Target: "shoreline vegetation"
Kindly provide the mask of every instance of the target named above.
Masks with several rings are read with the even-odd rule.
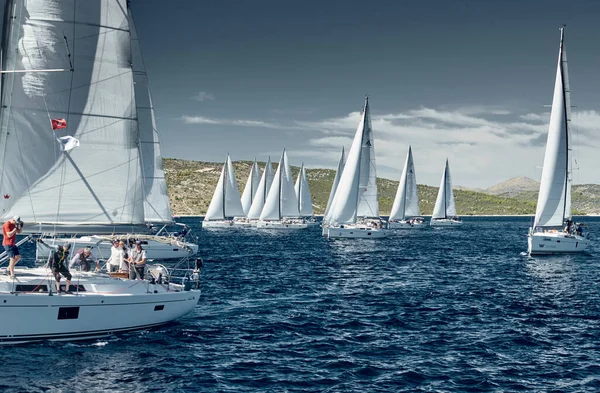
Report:
[[[526,177],[518,177],[503,182],[484,190],[477,190],[460,187],[454,187],[455,200],[458,214],[462,216],[533,216],[535,212],[539,183]],[[163,162],[169,197],[173,216],[203,216],[210,202],[222,168],[223,163],[205,162],[165,158]],[[315,215],[323,215],[335,173],[333,169],[306,169]],[[573,185],[572,195],[574,215],[600,215],[600,185],[593,184]],[[398,180],[378,178],[380,212],[383,217],[389,214],[398,186]],[[439,187],[418,184],[418,192],[422,216],[431,216]],[[237,161],[233,163],[240,193],[244,190],[252,161]],[[292,167],[292,171],[295,179],[300,167]],[[265,162],[257,162],[262,172]]]

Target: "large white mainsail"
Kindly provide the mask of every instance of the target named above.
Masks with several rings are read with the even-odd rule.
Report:
[[[243,214],[239,191],[231,158],[227,154],[227,158],[218,181],[213,197],[210,203],[205,216],[205,221],[218,220],[225,220],[237,216],[242,216]]]
[[[432,219],[442,219],[455,217],[457,215],[453,192],[448,159],[446,159],[445,168],[442,177],[432,217]]]
[[[241,199],[242,207],[245,215],[247,216],[256,194],[259,187],[260,179],[260,172],[255,158],[250,170],[250,171]]]
[[[0,115],[0,150],[2,171],[0,175],[1,213],[3,218],[18,215],[28,223],[49,224],[47,231],[60,224],[77,226],[80,233],[93,224],[112,226],[144,223],[144,196],[138,145],[138,132],[131,61],[130,34],[126,0],[100,1],[11,0],[7,3],[5,19],[10,25],[4,27],[5,35],[2,44],[2,107]],[[68,152],[61,150],[56,138],[69,135],[80,142],[80,146]],[[67,126],[64,130],[52,131],[50,118],[65,118]],[[49,69],[66,71],[37,72]]]
[[[149,223],[169,223],[173,222],[163,165],[159,135],[157,127],[149,83],[137,33],[132,15],[129,8],[129,18],[131,33],[131,41],[133,76],[136,107],[139,133],[139,145],[145,201],[144,208],[145,221]]]
[[[366,98],[362,115],[339,183],[332,202],[329,220],[332,225],[351,223],[355,223],[357,216],[378,217],[379,212],[376,179],[375,158],[368,99]]]
[[[329,213],[331,209],[332,202],[334,198],[345,164],[344,149],[342,146],[342,151],[338,164],[336,172],[332,185],[326,208],[323,216],[323,220],[325,223],[329,221]]]
[[[285,148],[281,158],[271,186],[268,193],[266,201],[260,216],[260,220],[265,221],[273,221],[280,220],[285,217],[299,217],[298,204],[291,171],[287,157]]]
[[[570,99],[566,63],[566,52],[564,46],[564,29],[561,28],[561,35],[558,62],[548,135],[543,166],[534,224],[534,228],[562,228],[564,221],[571,218],[571,166],[569,122],[570,110]]]
[[[262,211],[270,188],[274,178],[274,175],[271,162],[270,157],[269,157],[262,174],[255,197],[247,215],[248,219],[253,220],[258,220]]]
[[[295,192],[297,196],[298,200],[298,208],[300,216],[304,217],[308,217],[313,215],[313,211],[312,200],[310,190],[307,179],[306,170],[302,162],[301,168],[298,174],[297,180],[295,186]]]
[[[417,185],[411,146],[409,146],[409,149],[404,167],[399,183],[399,185],[391,211],[389,219],[392,220],[404,220],[408,217],[415,217],[421,215],[418,198],[417,189]]]

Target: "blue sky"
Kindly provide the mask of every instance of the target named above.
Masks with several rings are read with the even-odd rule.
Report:
[[[446,156],[450,161],[454,185],[486,188],[514,176],[540,177],[549,112],[556,69],[560,24],[566,24],[566,39],[572,96],[576,168],[574,178],[577,183],[599,183],[600,161],[596,157],[600,140],[600,2],[591,0],[565,1],[455,1],[447,0],[354,2],[350,1],[281,1],[179,0],[168,7],[163,0],[131,0],[151,85],[165,157],[222,162],[228,151],[234,160],[265,159],[269,154],[275,162],[285,146],[292,165],[335,168],[341,146],[349,147],[366,93],[370,98],[379,176],[399,179],[409,143],[413,148],[418,183],[438,185]]]

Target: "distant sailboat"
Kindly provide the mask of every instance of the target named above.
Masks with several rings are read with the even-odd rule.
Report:
[[[385,237],[386,232],[383,228],[379,212],[374,144],[368,101],[367,97],[358,127],[333,199],[326,221],[323,226],[323,236],[330,238],[378,238]]]
[[[417,191],[417,185],[411,147],[409,145],[409,150],[399,184],[388,222],[388,228],[392,229],[403,228],[421,228],[424,224],[424,220],[421,216]]]
[[[332,185],[326,208],[323,217],[323,223],[327,224],[329,214],[331,207],[339,182],[341,176],[345,165],[344,149],[342,146],[342,151],[338,164],[336,172]]]
[[[457,215],[453,192],[448,160],[446,159],[445,168],[442,177],[434,209],[430,223],[431,226],[453,226],[462,225],[462,221]]]
[[[260,179],[260,172],[257,163],[255,159],[251,167],[247,182],[242,195],[241,200],[242,208],[245,216],[234,218],[234,225],[239,226],[251,226],[250,220],[247,217],[256,194],[259,187]]]
[[[265,203],[270,188],[274,178],[274,175],[271,161],[269,157],[262,174],[254,199],[247,215],[248,221],[249,219],[250,226],[256,227],[256,224],[259,219]]]
[[[202,228],[221,228],[233,226],[233,217],[238,216],[243,216],[243,211],[241,203],[239,191],[232,162],[228,154],[227,158],[218,181],[216,188],[202,224]]]
[[[291,171],[285,149],[284,150],[276,172],[259,219],[257,223],[257,228],[280,229],[299,229],[306,228],[307,224],[301,219]]]
[[[564,45],[564,26],[560,28],[561,36],[556,78],[546,148],[535,217],[533,225],[528,234],[528,251],[531,255],[542,254],[567,253],[584,252],[589,242],[587,236],[583,236],[582,226],[572,222],[571,203],[571,179],[572,173],[571,158],[570,111],[570,93],[568,80],[567,57]]]
[[[298,174],[297,180],[295,185],[295,189],[296,195],[298,199],[298,208],[300,216],[306,220],[307,224],[316,224],[316,221],[314,219],[314,215],[311,195],[306,173],[306,170],[302,162],[301,168]]]

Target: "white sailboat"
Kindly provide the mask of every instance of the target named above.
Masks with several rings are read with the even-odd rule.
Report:
[[[130,42],[130,25],[126,0],[89,0],[73,6],[73,2],[11,0],[6,3],[4,34],[2,41],[2,93],[0,111],[0,189],[4,197],[0,202],[2,220],[18,215],[24,220],[24,231],[38,233],[138,233],[145,226],[144,203],[146,197],[142,177]],[[51,296],[55,281],[50,271],[44,267],[30,269],[17,265],[14,279],[0,274],[0,344],[47,340],[72,340],[96,337],[163,324],[190,312],[199,300],[197,262],[194,270],[189,266],[178,276],[187,283],[175,284],[177,274],[159,265],[149,266],[146,279],[132,280],[111,277],[104,273],[74,272],[70,293]],[[0,254],[0,262],[7,258]]]
[[[133,18],[129,9],[129,18],[131,37],[132,67],[133,71],[134,93],[139,141],[138,146],[141,165],[141,180],[143,184],[144,203],[143,210],[145,223],[149,226],[142,232],[125,233],[106,235],[72,236],[64,235],[60,237],[53,237],[45,239],[46,243],[52,246],[63,244],[67,236],[74,249],[89,247],[93,249],[93,254],[97,257],[105,258],[110,255],[110,250],[113,240],[122,240],[133,247],[134,241],[141,241],[150,259],[158,260],[179,259],[196,255],[198,250],[198,245],[188,240],[190,233],[188,228],[185,236],[177,236],[167,231],[167,226],[177,224],[173,221],[163,166],[160,141],[149,84],[140,44]],[[48,256],[48,249],[37,242],[36,253],[37,260],[46,260]]]
[[[269,157],[262,174],[255,197],[247,215],[248,221],[249,219],[250,226],[255,227],[259,219],[265,203],[270,188],[274,178],[274,174],[271,161]]]
[[[339,183],[340,178],[344,168],[345,162],[344,152],[344,148],[342,147],[341,155],[338,164],[330,193],[325,211],[323,217],[323,224],[327,224],[329,220],[328,218],[332,203]]]
[[[233,226],[233,218],[237,216],[243,216],[244,214],[240,198],[239,191],[231,158],[228,154],[211,201],[208,208],[202,224],[202,228],[228,228]]]
[[[376,170],[373,135],[371,126],[370,111],[367,97],[358,127],[333,199],[330,210],[323,225],[323,236],[330,238],[380,238],[386,236],[386,231],[383,227],[379,214],[378,194],[376,180]]]
[[[300,216],[298,205],[298,201],[294,187],[291,169],[288,160],[286,151],[284,150],[276,172],[259,219],[257,223],[257,228],[278,229],[300,229],[307,228],[307,224]]]
[[[547,141],[534,223],[528,234],[528,251],[530,255],[564,253],[573,253],[585,251],[589,243],[588,237],[583,235],[582,226],[572,222],[571,203],[571,178],[572,174],[571,157],[570,112],[570,92],[569,87],[566,50],[564,46],[564,25],[560,30],[560,46],[554,92]]]
[[[445,166],[440,185],[430,224],[432,226],[457,226],[462,225],[462,220],[457,215],[451,179],[448,159],[446,159]]]
[[[306,170],[303,163],[302,163],[295,185],[295,191],[298,201],[298,208],[300,216],[306,221],[307,225],[316,225],[317,223],[314,218],[314,214],[311,195],[306,173]]]
[[[234,225],[239,226],[247,227],[251,226],[250,221],[247,216],[256,194],[259,186],[260,178],[260,172],[255,158],[250,170],[250,171],[241,199],[242,208],[245,216],[234,218]]]
[[[417,191],[417,184],[411,147],[409,145],[409,150],[399,184],[388,222],[388,229],[407,228],[422,228],[424,225],[424,220],[421,216]]]

